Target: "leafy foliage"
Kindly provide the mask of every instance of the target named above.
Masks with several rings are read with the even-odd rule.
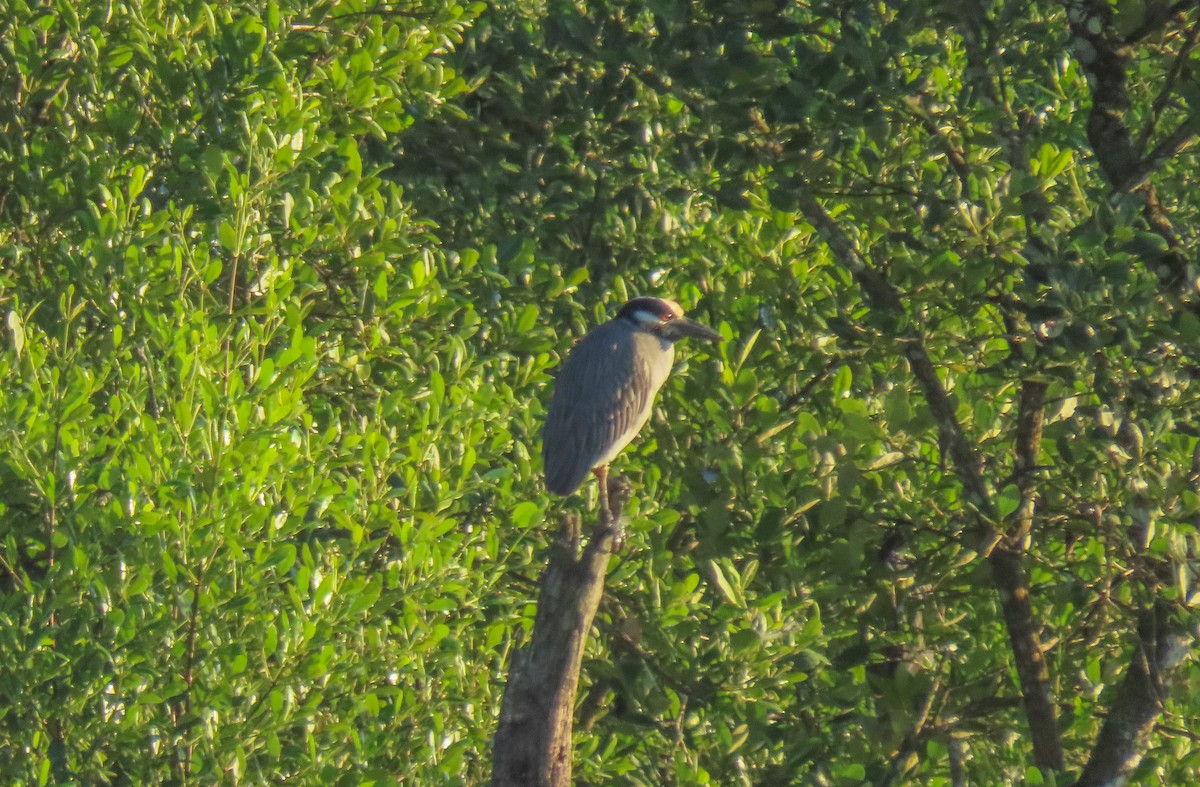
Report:
[[[1169,143],[1194,123],[1195,15],[1158,16],[1157,3],[1117,3],[1096,18],[1137,52],[1124,63],[1129,156],[1148,161],[1162,214],[1148,213],[1142,184],[1126,184],[1090,117],[1089,61],[1062,3],[816,2],[466,3],[432,0],[403,7],[352,2],[10,5],[0,29],[0,305],[5,316],[0,427],[10,446],[0,469],[0,770],[10,782],[339,781],[482,782],[506,666],[532,623],[534,585],[557,511],[586,501],[552,502],[538,490],[535,455],[548,371],[576,337],[634,292],[667,292],[728,337],[719,348],[689,346],[652,422],[617,464],[636,481],[630,547],[614,569],[585,671],[576,771],[584,784],[1053,783],[1030,763],[1028,734],[999,605],[970,523],[974,515],[896,337],[918,335],[934,360],[959,422],[979,452],[1003,529],[1022,507],[1013,454],[1022,381],[1048,384],[1033,530],[1023,547],[1070,771],[1082,768],[1137,644],[1135,624],[1149,608],[1183,629],[1196,629],[1196,316],[1177,265],[1194,257],[1195,167]],[[1136,780],[1180,783],[1193,771],[1200,674],[1192,655],[1172,685]],[[875,308],[798,205],[815,194],[905,299],[900,316]]]

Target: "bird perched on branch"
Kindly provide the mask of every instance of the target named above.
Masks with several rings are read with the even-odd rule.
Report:
[[[574,347],[557,377],[554,394],[543,431],[543,457],[547,488],[556,495],[569,495],[581,485],[591,471],[599,482],[602,523],[610,524],[607,477],[607,466],[641,429],[651,414],[654,397],[670,373],[674,356],[674,342],[687,337],[720,340],[720,333],[685,316],[680,306],[672,300],[640,296],[626,303],[615,317],[592,330]]]

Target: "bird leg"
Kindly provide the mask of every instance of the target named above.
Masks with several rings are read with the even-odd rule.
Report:
[[[597,479],[599,487],[601,525],[605,527],[611,527],[607,480],[607,474],[608,468],[606,464],[593,469],[593,472]]]
[[[607,465],[592,469],[599,484],[600,493],[601,525],[609,530],[613,535],[613,541],[612,552],[622,552],[625,545],[625,533],[621,521],[621,510],[613,511],[609,487],[608,470]],[[619,507],[623,507],[628,498],[628,492],[618,492]],[[628,486],[628,481],[619,476],[614,482]]]

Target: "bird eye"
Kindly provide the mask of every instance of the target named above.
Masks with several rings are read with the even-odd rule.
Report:
[[[668,322],[674,319],[675,315],[671,311],[663,314],[660,318],[661,322]]]

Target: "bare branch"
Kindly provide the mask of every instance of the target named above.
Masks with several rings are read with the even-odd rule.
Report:
[[[568,787],[572,782],[572,756],[571,747],[575,699],[586,641],[604,590],[605,577],[618,529],[603,520],[594,530],[581,555],[578,549],[578,520],[566,517],[542,578],[533,633],[529,644],[514,654],[501,705],[500,718],[494,739],[492,780],[493,787]],[[619,523],[620,513],[628,501],[630,486],[624,477],[609,478],[609,500],[612,507],[611,523]]]

